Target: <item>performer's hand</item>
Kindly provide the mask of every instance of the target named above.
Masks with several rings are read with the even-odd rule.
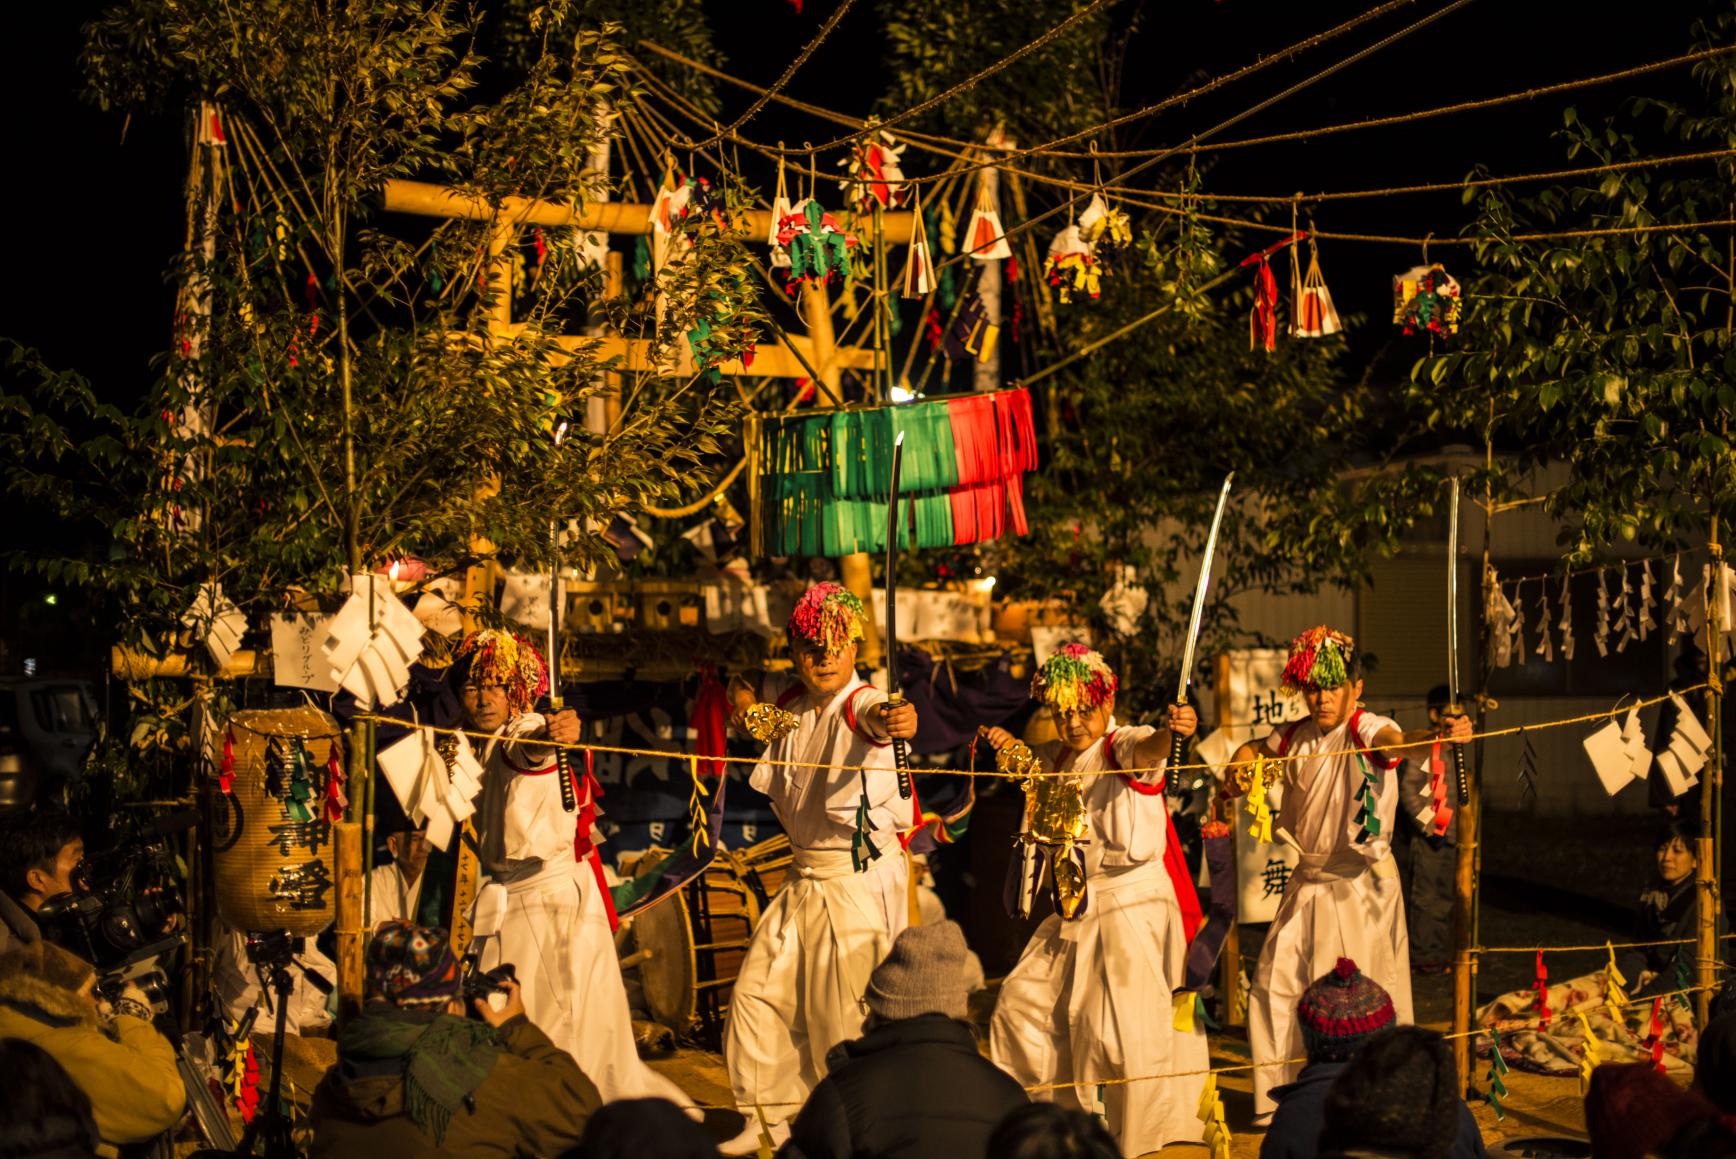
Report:
[[[1442,716],[1440,723],[1440,736],[1451,743],[1464,744],[1470,741],[1473,731],[1472,722],[1468,716],[1459,713]]]
[[[557,744],[574,744],[580,739],[580,718],[572,709],[564,709],[548,717],[546,729],[546,739]]]
[[[891,738],[908,740],[916,735],[918,718],[914,706],[906,700],[895,705],[887,701],[880,705],[881,719],[881,726]]]
[[[991,727],[984,730],[983,735],[992,749],[998,751],[1008,744],[1015,742],[1017,738],[1006,729],[998,727]]]
[[[1197,714],[1191,705],[1172,705],[1168,707],[1167,726],[1170,731],[1183,737],[1193,736],[1197,729]]]
[[[473,1004],[480,1018],[491,1026],[498,1028],[511,1019],[521,1015],[526,1015],[526,1009],[522,999],[521,988],[517,981],[509,979],[504,984],[508,1001],[497,1011],[486,997],[473,999]]]

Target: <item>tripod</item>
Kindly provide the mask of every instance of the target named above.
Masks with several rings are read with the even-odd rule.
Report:
[[[270,1085],[259,1112],[248,1126],[234,1154],[238,1156],[253,1156],[256,1143],[263,1143],[263,1159],[296,1159],[297,1152],[292,1139],[290,1118],[281,1107],[282,1067],[289,1003],[294,987],[294,980],[289,968],[295,953],[295,941],[286,931],[265,935],[250,935],[247,939],[248,958],[262,973],[276,997]]]

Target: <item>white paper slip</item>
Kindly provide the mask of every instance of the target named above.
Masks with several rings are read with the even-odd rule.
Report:
[[[271,620],[271,646],[274,670],[274,682],[280,686],[305,688],[322,692],[335,692],[339,686],[338,675],[333,671],[319,642],[327,636],[328,622],[325,618],[304,613],[292,612],[272,615]]]
[[[1629,772],[1634,779],[1644,779],[1648,777],[1651,764],[1651,754],[1647,745],[1639,715],[1639,709],[1630,709],[1623,725],[1622,732],[1625,747],[1630,761]]]
[[[546,630],[549,624],[550,577],[546,574],[534,573],[508,573],[505,577],[499,608],[504,616],[534,630]]]
[[[366,599],[352,594],[336,614],[327,623],[327,634],[321,645],[332,670],[341,676],[348,673],[372,638],[373,632],[369,620]]]
[[[1707,764],[1707,755],[1695,747],[1684,733],[1678,732],[1673,737],[1667,751],[1673,756],[1686,776],[1693,777]]]
[[[1583,744],[1603,787],[1607,794],[1613,797],[1632,780],[1630,757],[1622,735],[1622,728],[1612,720],[1596,730],[1584,739]]]
[[[1668,750],[1656,755],[1656,765],[1673,795],[1679,798],[1696,784],[1699,779],[1685,773],[1674,755]]]
[[[1705,730],[1691,706],[1679,693],[1670,692],[1671,700],[1677,711],[1675,728],[1678,733],[1686,736],[1690,744],[1704,755],[1712,749],[1712,739]]]

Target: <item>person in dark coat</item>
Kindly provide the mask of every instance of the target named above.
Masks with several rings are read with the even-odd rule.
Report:
[[[1322,1153],[1321,1138],[1327,1115],[1328,1094],[1360,1048],[1393,1025],[1396,1016],[1389,996],[1379,984],[1360,973],[1350,959],[1340,959],[1333,971],[1312,984],[1297,1003],[1308,1063],[1294,1082],[1276,1088],[1270,1093],[1279,1104],[1261,1147],[1260,1159],[1312,1159]],[[1449,1153],[1453,1159],[1479,1159],[1487,1154],[1473,1116],[1460,1099]]]
[[[1692,982],[1698,930],[1698,916],[1695,902],[1698,841],[1702,832],[1698,821],[1680,817],[1663,825],[1654,842],[1657,873],[1649,888],[1640,895],[1631,940],[1640,943],[1676,943],[1644,946],[1622,951],[1617,963],[1635,998],[1673,992]],[[1721,913],[1718,930],[1721,939],[1727,928]]]
[[[1415,1026],[1392,1026],[1376,1034],[1364,1042],[1327,1089],[1318,1153],[1322,1159],[1344,1155],[1417,1159],[1451,1159],[1461,1154],[1486,1155],[1480,1137],[1460,1095],[1454,1060],[1441,1034]],[[1461,1151],[1468,1139],[1475,1140],[1475,1151]]]
[[[378,926],[367,949],[368,1003],[338,1035],[338,1060],[315,1090],[310,1116],[313,1132],[310,1159],[345,1159],[352,1156],[418,1156],[424,1159],[510,1159],[558,1154],[579,1141],[589,1116],[602,1104],[597,1089],[569,1056],[528,1020],[516,980],[507,984],[507,1001],[501,1009],[480,998],[473,1003],[481,1022],[463,1017],[460,971],[445,930],[395,920]]]
[[[1012,1110],[1029,1102],[1024,1090],[1008,1075],[982,1056],[968,1021],[964,938],[957,923],[944,921],[934,925],[911,927],[900,933],[886,959],[871,973],[866,994],[869,1016],[864,1036],[836,1046],[828,1056],[828,1075],[815,1088],[793,1122],[789,1139],[779,1151],[780,1159],[889,1159],[933,1155],[952,1159],[981,1159],[995,1126]]]

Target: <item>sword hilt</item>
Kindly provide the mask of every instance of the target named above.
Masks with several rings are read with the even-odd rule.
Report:
[[[906,741],[901,738],[893,738],[892,743],[897,777],[898,791],[901,799],[910,800],[913,794],[913,787],[909,764],[908,751]],[[895,707],[905,703],[901,692],[895,691],[888,694],[887,707]]]
[[[566,749],[557,747],[555,753],[556,775],[558,779],[563,810],[568,813],[576,812],[577,807],[576,789],[569,755]],[[549,701],[548,708],[550,718],[564,708],[563,700],[551,697]]]
[[[1179,797],[1185,795],[1186,790],[1178,778],[1175,771],[1184,761],[1187,738],[1171,728],[1171,738],[1169,754],[1165,772],[1165,784],[1169,796]],[[1176,701],[1177,706],[1185,706],[1186,701]]]
[[[1469,780],[1463,744],[1448,742],[1451,753],[1455,773],[1458,804],[1463,807],[1469,804]],[[1456,704],[1449,706],[1444,715],[1454,716],[1463,715],[1462,709]]]

